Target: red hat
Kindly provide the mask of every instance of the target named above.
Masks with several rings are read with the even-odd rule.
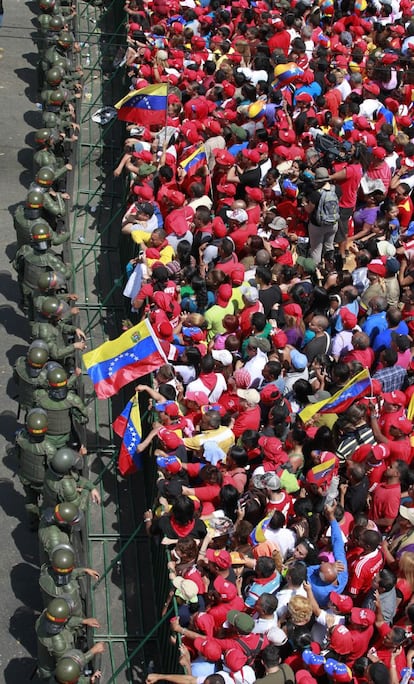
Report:
[[[295,676],[296,684],[317,684],[317,680],[311,675],[309,671],[302,669],[295,672]]]
[[[222,128],[218,120],[212,118],[208,118],[205,122],[205,127],[208,131],[214,135],[220,135]]]
[[[378,444],[372,445],[371,449],[373,457],[378,461],[382,461],[389,457],[390,455],[390,449],[388,445],[384,443],[380,443],[382,444]]]
[[[265,457],[273,459],[276,453],[283,450],[283,445],[281,441],[276,437],[270,437],[264,436],[260,438],[258,444],[262,447],[263,453]]]
[[[215,626],[213,617],[209,614],[204,612],[202,613],[196,613],[194,616],[194,625],[197,630],[210,637],[212,637],[214,632]],[[192,574],[186,578],[191,579],[196,582],[199,587],[199,593],[203,593],[205,590],[204,584],[202,582],[200,574],[199,577],[199,583],[197,580],[197,575]]]
[[[385,393],[382,396],[384,402],[395,405],[405,407],[407,403],[407,398],[404,392],[396,390],[391,392]]]
[[[215,662],[220,660],[222,651],[221,647],[218,641],[212,638],[207,639],[199,637],[194,640],[194,646],[197,651],[207,660],[211,662]]]
[[[147,163],[148,163],[152,162],[153,158],[153,154],[148,150],[142,150],[138,152],[133,152],[132,156]]]
[[[384,160],[386,156],[386,150],[382,147],[378,146],[376,146],[372,148],[372,155],[377,159],[379,159]]]
[[[387,108],[394,113],[394,114],[398,112],[399,106],[399,101],[393,98],[389,97],[384,99],[384,103]]]
[[[168,199],[174,206],[179,207],[183,206],[185,201],[185,195],[178,190],[172,189],[167,188],[164,193],[164,197]],[[187,225],[185,233],[188,229],[188,225]]]
[[[402,25],[394,24],[389,24],[389,28],[391,32],[395,33],[399,36],[401,36],[401,37],[405,35],[405,29]]]
[[[183,444],[183,440],[178,437],[177,433],[164,427],[159,429],[158,435],[165,446],[168,450],[174,450]],[[179,469],[181,471],[181,465]]]
[[[353,330],[357,324],[357,316],[351,312],[346,308],[341,308],[340,312],[340,316],[342,320],[344,330]]]
[[[143,185],[134,185],[133,187],[133,191],[135,195],[141,199],[147,201],[153,201],[154,199],[154,195],[153,190],[149,185],[145,184]]]
[[[229,182],[225,181],[222,183],[217,185],[217,191],[226,195],[230,197],[234,197],[236,193],[236,185]]]
[[[350,613],[353,607],[353,601],[351,597],[343,594],[339,594],[333,590],[329,596],[330,602],[343,614]]]
[[[274,383],[268,383],[260,392],[260,402],[267,405],[272,405],[273,403],[281,398],[281,393],[277,387]]]
[[[391,427],[391,426],[400,430],[407,436],[411,434],[413,430],[413,426],[411,421],[407,419],[403,416],[392,416],[388,422],[388,426]]]
[[[197,49],[202,49],[204,48],[206,44],[204,39],[200,36],[193,36],[191,39],[191,46]]]
[[[171,342],[173,338],[173,328],[171,324],[167,321],[161,321],[163,322],[159,323],[156,329],[157,337]]]
[[[239,647],[235,647],[230,649],[225,653],[224,662],[231,672],[238,672],[246,665],[247,661],[247,657],[245,653]]]
[[[227,81],[223,81],[221,85],[222,85],[224,95],[228,98],[232,98],[234,95],[236,90],[235,86],[231,83]]]
[[[183,399],[196,402],[199,406],[207,406],[209,403],[209,399],[206,393],[205,393],[201,391],[188,391]]]
[[[225,149],[215,148],[213,151],[213,155],[214,155],[217,163],[224,166],[232,166],[235,162],[235,157],[226,150]]]
[[[285,251],[290,247],[290,243],[289,242],[286,238],[280,237],[279,237],[269,243],[271,247],[275,249],[279,249]]]
[[[211,562],[221,569],[228,569],[231,565],[231,557],[229,552],[224,549],[218,550],[211,549],[207,549],[206,554],[206,559]]]
[[[165,408],[165,412],[167,416],[174,418],[179,416],[179,409],[178,405],[174,402],[168,404]]]
[[[354,126],[360,130],[371,130],[371,125],[369,121],[368,121],[366,117],[362,116],[355,115],[353,118]]]
[[[219,306],[226,307],[232,295],[232,289],[230,285],[228,284],[221,284],[217,291],[217,303]]]
[[[281,157],[285,159],[289,156],[290,152],[288,148],[286,146],[282,145],[278,145],[274,147],[273,152],[276,155]]]
[[[288,343],[288,339],[285,332],[282,330],[276,329],[278,330],[276,330],[270,334],[273,345],[276,349],[284,349]]]
[[[366,91],[375,96],[377,96],[380,94],[380,90],[379,86],[375,83],[369,81],[363,83],[363,87]]]
[[[162,292],[158,291],[153,294],[151,298],[154,303],[160,308],[165,311],[170,310],[172,299],[169,294]],[[146,249],[147,253],[150,251]]]
[[[220,595],[224,602],[232,601],[236,598],[237,594],[237,589],[234,583],[231,582],[219,575],[216,578],[213,583],[214,588]]]
[[[394,64],[398,62],[400,57],[396,53],[392,53],[388,52],[383,55],[381,59],[381,63],[385,65],[389,65]]]
[[[256,149],[261,154],[268,154],[269,150],[269,147],[267,143],[263,142],[259,142],[256,146],[255,150]]]
[[[289,315],[301,318],[303,315],[302,309],[299,304],[291,303],[283,306],[283,311],[288,315]]]
[[[371,451],[372,450],[372,446],[368,444],[364,444],[357,448],[354,452],[351,457],[351,460],[356,463],[361,463],[365,461],[368,455]]]
[[[337,653],[341,655],[347,655],[352,651],[353,647],[353,641],[351,633],[345,626],[341,624],[334,627],[331,633],[330,638],[330,645],[333,650]]]
[[[381,259],[373,259],[368,265],[367,267],[368,271],[369,271],[380,276],[381,277],[385,277],[386,273],[386,267],[384,263],[383,263]]]
[[[274,29],[280,30],[284,28],[285,26],[284,22],[280,16],[279,16],[272,18],[272,25],[276,28]]]
[[[372,626],[375,622],[375,612],[369,609],[362,608],[364,609],[354,607],[351,611],[351,622],[355,624],[360,626],[367,627]]]
[[[232,270],[230,275],[233,285],[238,286],[242,284],[244,280],[245,272],[244,268],[242,265],[238,266],[237,266]]]
[[[264,199],[264,195],[263,191],[259,188],[246,186],[245,191],[248,197],[257,202],[262,202]]]
[[[260,160],[260,154],[257,150],[253,149],[248,149],[244,148],[242,151],[242,155],[253,163],[258,164]]]
[[[305,103],[310,104],[313,100],[312,96],[309,93],[305,92],[301,92],[295,97],[296,103],[303,102],[301,103]],[[292,133],[294,132],[289,129],[288,133]],[[283,139],[287,142],[288,142],[287,138]],[[281,137],[280,133],[279,132],[279,137]]]
[[[291,129],[281,129],[283,130],[279,130],[278,135],[279,139],[284,143],[292,144],[295,142],[296,138],[295,132]]]
[[[212,224],[212,229],[213,233],[216,238],[222,238],[226,236],[227,234],[227,228],[223,220],[220,216],[217,216],[213,219]]]

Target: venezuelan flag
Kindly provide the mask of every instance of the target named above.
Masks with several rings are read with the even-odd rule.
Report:
[[[168,87],[168,84],[154,84],[129,93],[124,98],[114,105],[118,112],[118,119],[132,123],[143,124],[147,126],[161,124],[165,123],[166,119]]]
[[[202,166],[206,165],[207,161],[205,149],[204,144],[199,145],[190,155],[180,162],[180,167],[184,170],[187,175],[192,175]]]
[[[137,325],[130,329],[114,340],[108,341],[91,351],[84,354],[83,359],[87,372],[93,382],[97,396],[102,399],[110,397],[117,393],[124,385],[148,373],[153,371],[166,362],[165,355],[153,330],[149,321],[145,319]]]
[[[369,370],[365,369],[349,380],[344,387],[331,397],[316,403],[307,405],[298,415],[305,424],[308,421],[317,413],[340,413],[344,411],[356,400],[364,396],[370,391],[371,385]]]
[[[124,476],[134,473],[142,467],[142,463],[141,454],[135,450],[141,441],[141,433],[142,435],[140,410],[136,395],[128,402],[123,411],[113,423],[113,428],[115,433],[122,438],[122,442],[118,459],[118,466],[120,473]]]

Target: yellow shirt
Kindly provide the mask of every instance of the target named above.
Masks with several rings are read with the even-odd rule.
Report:
[[[209,441],[213,441],[227,454],[228,450],[235,444],[235,435],[229,427],[221,426],[219,428],[202,432],[189,438],[184,439],[185,448],[197,451],[201,449],[205,442]]]

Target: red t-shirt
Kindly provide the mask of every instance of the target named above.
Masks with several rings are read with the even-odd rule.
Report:
[[[341,188],[342,194],[338,205],[343,208],[354,208],[357,200],[357,194],[363,173],[362,166],[357,163],[355,164],[350,164],[345,167],[346,175],[346,179],[339,182]]]
[[[287,493],[283,491],[283,497],[281,501],[277,502],[273,501],[269,501],[266,506],[265,513],[272,513],[277,510],[283,513],[286,519],[290,516],[294,514],[293,505],[293,498]]]
[[[390,450],[390,461],[397,460],[402,460],[409,465],[411,463],[412,453],[412,449],[409,437],[399,440],[389,441],[388,446]]]
[[[347,587],[348,592],[353,598],[355,603],[362,603],[365,594],[371,589],[372,581],[374,577],[384,565],[384,560],[382,552],[377,549],[356,559],[349,565],[349,579]]]
[[[241,436],[245,430],[259,430],[261,419],[261,412],[259,406],[255,406],[253,407],[241,412],[236,419],[232,430],[237,440]]]
[[[376,648],[379,659],[384,663],[387,668],[390,668],[391,662],[392,648],[386,648],[383,644],[384,637],[392,631],[391,627],[387,624],[384,624],[377,627],[377,630],[379,637],[374,644],[375,649]],[[396,656],[395,661],[397,672],[399,676],[401,672],[406,666],[406,656],[403,648],[400,653]]]
[[[398,516],[400,504],[401,492],[401,487],[399,483],[395,484],[380,483],[373,493],[371,506],[370,508],[369,517],[375,522],[382,518],[389,518],[393,520]]]
[[[352,350],[344,356],[343,360],[345,363],[349,363],[352,361],[358,361],[366,368],[370,369],[373,364],[375,357],[373,350],[369,347],[364,350],[360,350],[356,349]]]
[[[414,206],[412,201],[410,197],[404,199],[404,201],[398,203],[398,217],[401,227],[408,227],[409,223],[410,223],[413,212]]]
[[[351,652],[347,657],[346,662],[348,666],[352,667],[353,663],[359,658],[366,655],[371,640],[374,632],[374,628],[375,627],[371,626],[363,630],[353,629],[349,626],[348,628],[351,633],[353,645],[353,648]]]
[[[245,227],[238,229],[228,235],[233,241],[235,245],[237,251],[241,251],[246,245],[247,241],[250,236],[257,235],[257,224],[251,223],[247,223]]]

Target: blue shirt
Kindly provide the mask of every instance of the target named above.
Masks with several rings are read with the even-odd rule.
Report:
[[[391,346],[392,337],[392,333],[401,334],[407,335],[409,331],[408,327],[404,321],[401,321],[397,327],[393,329],[387,328],[381,332],[377,335],[373,344],[372,347],[375,352],[382,351],[382,350]]]
[[[258,582],[254,582],[250,587],[249,591],[245,600],[245,605],[251,608],[255,606],[256,602],[260,596],[264,593],[268,593],[273,594],[279,589],[281,578],[280,574],[276,571],[274,578],[269,578],[267,583]]]
[[[343,593],[348,581],[348,576],[347,563],[344,545],[340,528],[337,520],[331,521],[331,539],[332,549],[335,560],[343,563],[345,570],[337,574],[337,584],[328,584],[322,581],[319,575],[320,565],[309,566],[307,570],[307,577],[308,581],[311,585],[314,596],[317,602],[321,608],[326,608],[329,600],[329,594],[333,591],[339,594]]]
[[[369,315],[365,322],[362,326],[362,330],[370,337],[370,342],[371,346],[379,333],[383,332],[388,326],[386,319],[386,312],[384,311]]]

